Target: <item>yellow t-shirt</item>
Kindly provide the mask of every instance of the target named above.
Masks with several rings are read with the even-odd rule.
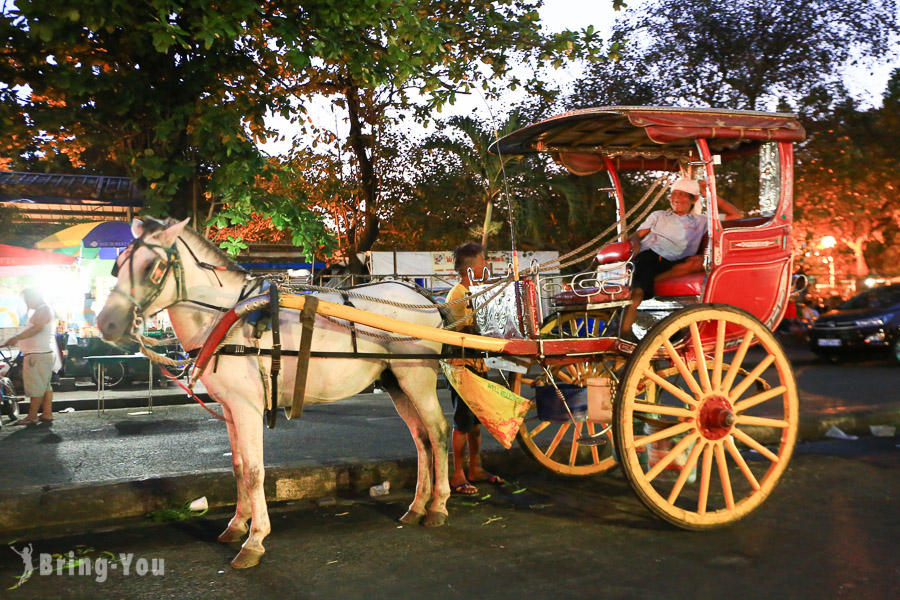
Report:
[[[447,311],[451,324],[468,315],[472,315],[473,311],[468,305],[468,302],[459,302],[459,303],[448,307]],[[460,282],[448,293],[446,301],[448,303],[465,297],[468,291]],[[469,367],[477,373],[487,373],[487,369],[482,358],[476,359],[465,359],[465,366]],[[470,316],[467,320],[456,325],[455,329],[459,330],[474,323],[474,318]]]
[[[450,318],[450,322],[454,323],[461,319],[467,315],[471,315],[472,311],[467,302],[461,302],[448,306],[447,312]],[[447,296],[446,301],[448,304],[461,299],[465,297],[468,291],[461,283],[457,283],[450,291]],[[473,324],[473,319],[470,318],[465,321],[456,325],[454,329],[459,330],[468,325]]]

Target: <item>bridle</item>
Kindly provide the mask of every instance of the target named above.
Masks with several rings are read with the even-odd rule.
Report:
[[[112,275],[117,277],[122,267],[128,266],[130,289],[126,292],[117,284],[112,291],[126,299],[135,308],[135,318],[141,318],[147,309],[162,293],[170,277],[174,272],[176,292],[174,300],[155,312],[159,312],[180,303],[188,302],[223,312],[227,312],[231,308],[203,302],[187,297],[183,262],[177,249],[178,242],[182,242],[199,267],[212,271],[215,275],[220,287],[224,286],[215,271],[233,271],[248,275],[249,271],[237,265],[214,265],[200,260],[186,242],[179,236],[171,247],[150,243],[142,236],[133,241],[126,249],[127,254],[121,266],[118,262],[113,266]],[[142,247],[148,248],[156,255],[149,268],[147,277],[149,292],[141,301],[136,296],[134,265],[134,254]],[[241,292],[239,301],[243,299],[259,285],[260,280],[249,278]]]

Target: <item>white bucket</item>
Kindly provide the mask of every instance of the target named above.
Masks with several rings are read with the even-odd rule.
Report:
[[[680,435],[665,439],[647,445],[648,459],[648,470],[656,466],[672,449],[685,436]],[[670,480],[674,481],[681,473],[685,466],[693,445],[691,444],[669,464],[664,468],[662,473],[657,477],[662,480]],[[697,466],[696,462],[688,476],[687,483],[692,483],[696,481]],[[645,430],[648,436],[661,430],[649,424],[645,424]]]
[[[587,389],[588,411],[587,416],[588,420],[607,424],[612,422],[612,402],[611,393],[610,380],[607,376],[606,378],[590,378],[586,379]]]

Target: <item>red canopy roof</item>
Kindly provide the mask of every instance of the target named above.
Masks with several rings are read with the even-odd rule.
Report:
[[[502,138],[491,147],[491,152],[507,154],[549,153],[575,173],[582,174],[604,169],[603,157],[612,159],[619,170],[657,169],[662,170],[677,169],[678,162],[695,148],[696,139],[707,139],[711,151],[726,160],[755,152],[762,143],[768,141],[796,142],[805,139],[805,132],[794,114],[720,109],[627,106],[583,109],[558,115],[516,131]]]

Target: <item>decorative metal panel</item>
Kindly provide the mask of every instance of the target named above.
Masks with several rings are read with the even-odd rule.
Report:
[[[768,142],[761,146],[759,157],[760,177],[760,213],[764,216],[773,216],[777,208],[780,194],[780,164],[778,150],[778,144],[774,142]]]

